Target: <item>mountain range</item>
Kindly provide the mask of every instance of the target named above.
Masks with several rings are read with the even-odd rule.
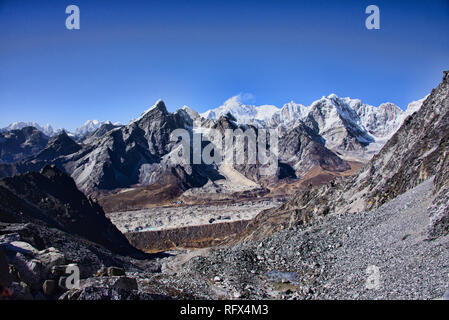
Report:
[[[300,180],[315,168],[329,176],[336,175],[353,170],[354,164],[368,161],[398,129],[406,117],[419,109],[423,100],[411,103],[405,112],[393,104],[386,103],[376,107],[364,104],[358,99],[340,98],[333,94],[316,101],[309,106],[298,105],[292,102],[280,109],[274,106],[258,106],[244,105],[238,96],[229,99],[220,107],[201,114],[186,106],[173,113],[168,112],[163,100],[159,100],[139,117],[126,125],[113,124],[109,121],[88,121],[73,134],[63,131],[53,132],[51,138],[41,133],[38,128],[28,126],[0,133],[0,177],[30,171],[38,171],[48,164],[54,164],[73,178],[79,189],[88,194],[119,189],[158,184],[169,184],[174,197],[188,189],[202,187],[210,181],[224,181],[230,194],[234,192],[236,184],[253,185],[262,190],[281,181]],[[193,134],[194,127],[198,126],[223,130],[230,128],[234,129],[251,130],[257,135],[260,128],[278,129],[279,135],[278,171],[273,176],[263,177],[258,174],[260,165],[235,165],[230,168],[217,165],[178,163],[174,160],[180,151],[180,144],[170,140],[171,133],[178,129],[185,129]],[[233,180],[238,175],[243,177]]]
[[[17,299],[152,299],[156,298],[237,299],[380,299],[437,299],[447,295],[447,274],[449,214],[449,71],[444,73],[443,81],[425,100],[411,105],[408,113],[394,117],[396,108],[388,104],[378,111],[331,96],[309,107],[307,115],[294,121],[292,125],[272,124],[282,133],[279,145],[279,170],[269,182],[256,174],[258,164],[228,166],[178,163],[175,159],[181,151],[179,141],[169,139],[174,129],[183,128],[193,134],[196,124],[215,130],[246,129],[258,134],[262,124],[241,122],[229,111],[215,119],[208,119],[185,107],[173,113],[168,112],[162,100],[124,127],[106,123],[77,142],[65,130],[50,138],[32,126],[1,133],[2,156],[9,161],[0,165],[0,174],[14,176],[0,179],[0,247],[6,252],[7,272],[12,278],[5,286],[13,288]],[[165,186],[172,184],[182,190],[198,190],[205,186],[212,188],[224,179],[230,181],[228,187],[248,181],[270,188],[281,180],[301,179],[313,169],[336,173],[335,179],[319,185],[310,184],[278,206],[262,211],[219,246],[207,251],[190,251],[186,254],[150,256],[133,248],[129,241],[107,217],[99,202],[84,194],[124,187],[115,196],[141,190],[147,199],[155,197],[154,189],[138,189],[158,182]],[[339,153],[366,148],[391,134],[390,139],[354,174],[338,177],[337,172],[345,172],[354,164]],[[81,275],[80,287],[69,289],[64,285],[66,266],[76,263]],[[381,285],[374,289],[366,287],[368,270],[373,266],[381,270]],[[338,112],[330,121],[327,112]],[[245,151],[244,145],[237,152]],[[145,232],[133,232],[145,236]]]
[[[425,98],[410,103],[405,112],[393,103],[384,103],[376,107],[362,103],[360,99],[340,98],[333,93],[314,102],[310,106],[306,106],[292,102],[286,104],[281,108],[271,105],[256,106],[243,104],[239,95],[229,99],[221,106],[201,114],[203,118],[216,120],[227,113],[232,114],[239,123],[252,124],[267,127],[279,127],[283,129],[295,126],[302,121],[325,139],[325,146],[332,150],[345,153],[356,150],[363,149],[358,155],[359,159],[367,160],[382,147],[385,142],[395,133],[407,116],[419,110]],[[358,153],[353,153],[356,157]]]
[[[12,123],[6,127],[0,128],[0,132],[6,132],[14,130],[20,130],[26,127],[33,127],[40,131],[47,136],[50,137],[57,135],[63,131],[65,131],[67,134],[75,139],[81,139],[85,137],[89,134],[95,131],[105,124],[117,126],[121,124],[117,122],[113,124],[109,121],[88,120],[82,125],[76,128],[73,133],[68,131],[64,129],[55,129],[49,124],[42,126],[35,122],[16,122]]]
[[[432,219],[429,229],[431,235],[447,234],[449,224],[448,215],[448,179],[449,113],[449,72],[445,72],[443,80],[439,86],[424,100],[418,112],[409,112],[403,123],[378,153],[373,156],[355,175],[338,179],[329,184],[324,185],[301,192],[280,207],[273,210],[265,211],[258,215],[246,233],[246,237],[254,237],[265,236],[285,227],[301,224],[305,224],[331,214],[337,214],[363,212],[375,209],[431,178],[435,176],[434,189],[434,199],[432,205],[427,209]],[[413,110],[419,107],[412,106]]]
[[[255,124],[272,127],[280,125],[288,126],[300,120],[305,121],[309,113],[326,105],[323,116],[331,119],[336,114],[340,117],[353,118],[348,120],[357,123],[372,135],[376,139],[389,138],[398,127],[403,119],[410,114],[417,111],[425,98],[411,103],[407,106],[406,111],[402,111],[399,107],[392,103],[384,103],[377,107],[362,103],[359,99],[340,98],[333,93],[314,102],[309,107],[292,101],[279,108],[273,105],[248,105],[243,103],[241,94],[227,100],[220,106],[200,114],[203,118],[216,120],[229,113],[235,117],[238,123]],[[55,129],[49,124],[42,126],[35,122],[14,122],[4,128],[0,128],[0,132],[4,132],[22,129],[26,127],[34,127],[49,137],[56,135],[63,130],[76,139],[81,139],[98,129],[105,124],[119,126],[119,122],[92,120],[87,120],[84,124],[76,128],[73,133],[65,129]],[[180,109],[191,110],[197,116],[197,112],[185,106]],[[329,125],[329,119],[322,119]],[[356,112],[357,116],[351,115],[352,111]]]

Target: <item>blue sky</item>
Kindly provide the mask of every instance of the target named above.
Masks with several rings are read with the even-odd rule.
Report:
[[[426,1],[273,1],[212,1],[166,1],[22,0],[0,0],[0,128],[14,121],[32,121],[72,129],[89,119],[118,121],[125,123],[138,116],[161,97],[171,112],[186,104],[200,112],[219,105],[231,96],[241,93],[249,93],[253,96],[252,103],[281,105],[292,100],[306,105],[329,93],[356,98],[373,105],[388,101],[395,103],[404,108],[409,102],[423,97],[440,82],[443,70],[449,69],[449,1],[438,0]],[[65,29],[65,7],[71,4],[79,5],[81,13],[81,30]],[[371,4],[379,5],[381,15],[381,30],[365,29],[365,8]]]

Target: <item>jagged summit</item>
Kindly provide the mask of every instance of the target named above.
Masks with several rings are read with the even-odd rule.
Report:
[[[39,130],[31,126],[21,128],[5,132],[0,132],[0,163],[12,163],[20,161],[30,156],[36,155],[39,152],[47,145],[49,138]]]
[[[177,112],[178,113],[183,112],[186,116],[186,121],[191,122],[192,122],[192,125],[194,125],[194,121],[200,120],[201,117],[200,114],[191,108],[187,106],[184,105],[184,106],[180,108]]]
[[[449,73],[445,72],[442,83],[436,88],[432,92],[423,103],[419,111],[407,117],[399,129],[376,155],[355,175],[329,185],[322,186],[299,194],[278,209],[261,213],[248,229],[247,236],[254,237],[270,234],[279,228],[307,222],[329,214],[361,212],[374,209],[436,175],[436,181],[434,194],[438,194],[429,210],[429,214],[433,217],[431,230],[444,230],[447,235],[448,217],[448,201],[449,189],[447,177],[447,153],[449,142]]]
[[[284,131],[297,125],[298,121],[303,122],[322,136],[327,147],[337,152],[345,154],[351,159],[359,161],[365,161],[371,158],[397,130],[407,116],[417,110],[422,103],[422,100],[411,103],[408,111],[403,111],[393,103],[386,102],[377,107],[362,103],[361,99],[354,99],[347,97],[339,97],[334,92],[313,102],[310,106],[306,106],[292,102],[287,103],[280,109],[275,106],[265,105],[260,106],[246,105],[242,102],[241,96],[235,96],[224,102],[222,106],[205,112],[200,115],[207,119],[217,120],[222,116],[230,112],[235,118],[237,123],[268,127],[273,128],[279,127]]]
[[[64,130],[57,135],[52,137],[48,142],[48,145],[40,152],[36,155],[35,160],[52,160],[57,158],[61,156],[69,155],[78,152],[81,148],[80,144],[79,146]]]
[[[156,112],[160,112],[164,114],[167,114],[168,112],[165,104],[163,100],[162,99],[158,99],[153,106],[148,109],[144,112],[143,112],[141,116],[132,122],[136,122],[141,120],[148,115],[153,113]]]
[[[20,130],[26,127],[33,127],[37,129],[42,132],[49,137],[55,134],[55,131],[50,124],[45,124],[47,125],[42,126],[35,122],[16,122],[12,123],[6,127],[1,129],[0,131]]]
[[[83,125],[78,127],[75,131],[74,135],[79,138],[83,138],[100,128],[101,126],[106,125],[112,125],[111,121],[87,120]]]

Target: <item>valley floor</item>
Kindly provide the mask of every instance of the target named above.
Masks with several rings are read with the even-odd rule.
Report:
[[[301,226],[276,233],[264,240],[246,242],[231,247],[189,252],[160,260],[163,272],[143,277],[137,275],[140,290],[167,293],[164,288],[178,288],[183,295],[209,299],[236,298],[266,299],[440,299],[449,287],[449,235],[433,240],[427,240],[425,232],[429,222],[426,209],[432,200],[433,181],[430,179],[372,212],[331,216],[309,226]]]
[[[280,205],[282,203],[275,199],[265,199],[263,200],[244,201],[232,203],[230,202],[220,204],[220,203],[205,205],[195,205],[169,206],[130,211],[108,213],[107,215],[120,231],[124,233],[130,232],[163,230],[191,226],[205,225],[214,223],[238,221],[241,220],[249,220],[255,217],[260,211]]]

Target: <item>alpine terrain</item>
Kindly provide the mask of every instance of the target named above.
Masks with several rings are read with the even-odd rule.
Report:
[[[405,111],[392,103],[384,103],[377,107],[332,94],[307,106],[291,102],[282,107],[245,105],[241,96],[232,97],[221,106],[200,114],[186,106],[170,113],[162,99],[125,125],[108,121],[88,121],[73,132],[32,123],[16,123],[0,131],[0,252],[5,260],[1,287],[10,289],[11,294],[0,299],[78,300],[117,299],[441,299],[449,289],[449,72],[445,72],[441,84],[422,100],[410,103]],[[259,160],[252,163],[206,161],[207,157],[218,158],[228,131],[234,134],[232,159],[242,156],[247,161],[254,152],[265,152],[265,156],[276,156],[272,174],[263,174],[269,165]],[[76,267],[80,272],[80,286],[68,286],[66,271]],[[245,137],[261,139],[269,128],[271,137],[253,149]]]

